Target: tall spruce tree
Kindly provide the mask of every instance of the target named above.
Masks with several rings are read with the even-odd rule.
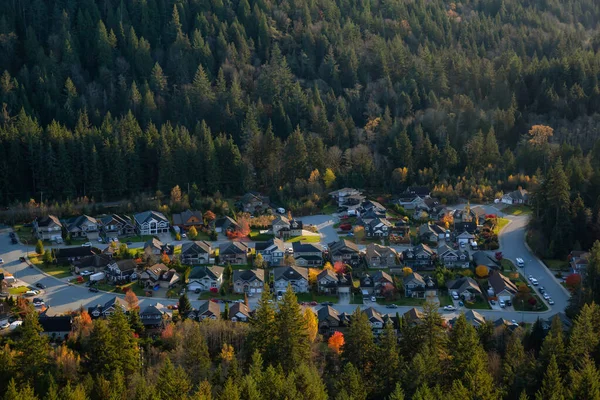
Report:
[[[289,284],[278,306],[278,312],[275,319],[274,330],[276,339],[275,346],[277,357],[285,371],[290,371],[299,365],[308,362],[310,358],[310,341],[305,319],[304,318],[296,296]]]

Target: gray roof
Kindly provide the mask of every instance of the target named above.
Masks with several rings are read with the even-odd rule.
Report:
[[[292,245],[293,250],[294,254],[299,253],[323,252],[323,249],[320,244],[316,243],[298,242],[293,242]]]
[[[328,244],[329,249],[329,253],[332,255],[337,252],[348,253],[359,253],[359,250],[357,244],[346,239],[342,239]]]
[[[192,242],[187,242],[183,244],[181,250],[181,254],[191,253],[194,254],[211,254],[211,244],[205,241],[194,241]]]
[[[458,279],[447,282],[447,287],[449,291],[456,291],[460,293],[467,290],[481,294],[481,290],[479,286],[475,280],[469,277],[463,277]]]
[[[233,282],[240,280],[244,281],[249,282],[257,280],[264,283],[264,269],[255,269],[253,270],[233,270]]]
[[[300,267],[292,266],[286,267],[278,267],[273,270],[274,280],[276,281],[281,279],[288,280],[296,280],[303,279],[308,280],[308,269]]]
[[[201,212],[199,211],[192,211],[188,209],[188,210],[182,212],[177,214],[172,214],[173,220],[173,224],[176,225],[183,225],[193,216],[197,217],[200,221],[203,221],[203,217]]]
[[[133,215],[135,220],[138,224],[143,224],[143,223],[148,221],[151,219],[155,219],[159,221],[169,222],[168,221],[168,219],[161,212],[153,211],[147,211]]]
[[[419,284],[423,286],[427,285],[426,284],[425,281],[421,275],[415,272],[414,272],[403,278],[404,282],[407,283],[411,281],[415,281]]]
[[[40,227],[46,227],[50,225],[55,224],[61,227],[62,227],[62,225],[60,221],[56,216],[52,215],[48,215],[48,216],[40,218],[37,219],[37,225]]]
[[[503,275],[497,271],[493,271],[490,275],[487,282],[491,285],[494,290],[495,294],[498,294],[505,290],[513,294],[516,294],[518,290],[515,284],[511,282],[509,278]]]
[[[205,277],[209,277],[210,279],[217,280],[222,276],[225,267],[215,266],[209,266],[211,267],[203,266],[195,267],[191,270],[187,280],[197,279],[201,279]]]
[[[483,265],[488,267],[489,268],[498,269],[499,267],[499,263],[495,260],[491,258],[488,254],[482,251],[477,251],[472,254],[472,259],[476,266]]]
[[[229,255],[236,254],[234,255],[241,254],[247,254],[248,250],[248,246],[242,242],[231,242],[227,243],[224,243],[219,246],[219,255],[225,255],[223,254]]]

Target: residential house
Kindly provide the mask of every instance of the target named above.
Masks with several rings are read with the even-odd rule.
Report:
[[[398,199],[397,203],[406,210],[417,210],[424,205],[424,199],[417,195],[404,194]]]
[[[142,323],[146,329],[154,329],[159,328],[163,326],[170,320],[171,316],[170,310],[162,304],[157,302],[155,304],[146,306],[143,310],[139,313]]]
[[[345,264],[355,267],[361,262],[360,256],[360,252],[357,245],[351,241],[344,239],[335,242],[329,243],[328,247],[330,259],[334,263],[339,261]]]
[[[521,188],[514,191],[504,194],[501,199],[501,202],[505,204],[528,204],[529,200],[529,196],[528,191]]]
[[[358,207],[365,199],[360,190],[352,188],[343,188],[329,193],[330,197],[331,197],[338,203],[338,207],[347,206],[354,206],[354,208]]]
[[[473,300],[478,297],[482,299],[482,292],[477,282],[473,279],[469,277],[462,277],[458,279],[452,280],[447,282],[447,287],[450,294],[456,293],[460,298],[467,300]]]
[[[415,272],[414,272],[403,278],[404,285],[405,291],[405,297],[410,298],[423,298],[437,296],[437,286],[434,280],[429,276],[423,276]]]
[[[127,312],[128,308],[128,305],[125,300],[117,296],[115,296],[110,300],[103,304],[99,304],[95,306],[88,308],[88,312],[92,319],[96,319],[102,317],[107,317],[113,314],[118,306],[121,308],[123,312]]]
[[[429,187],[425,186],[410,186],[405,190],[405,194],[416,195],[422,198],[425,198],[430,197],[431,191]]]
[[[495,331],[494,335],[498,335],[505,330],[514,331],[519,325],[511,321],[507,320],[503,318],[500,318],[492,322],[494,326]]]
[[[468,323],[472,324],[476,328],[485,324],[485,320],[484,316],[476,311],[472,310],[467,310],[469,311],[465,312],[465,317]],[[454,326],[458,318],[457,316],[449,321],[450,326]]]
[[[297,266],[315,267],[319,267],[323,265],[323,249],[320,244],[314,243],[297,242],[293,242],[292,245],[293,253]]]
[[[550,330],[554,319],[557,318],[560,320],[564,333],[569,332],[573,326],[573,321],[563,312],[558,312],[546,319],[541,319],[542,327],[546,332]]]
[[[193,241],[183,243],[181,249],[180,259],[183,264],[193,265],[194,264],[209,264],[210,262],[212,252],[211,243],[204,241]]]
[[[128,259],[130,260],[120,260],[112,263],[107,266],[106,273],[107,280],[114,282],[128,282],[137,279],[137,265],[134,260]]]
[[[276,237],[281,237],[280,235],[280,231],[285,229],[289,229],[290,225],[290,221],[287,217],[279,215],[277,216],[276,216],[271,225],[273,234]]]
[[[368,307],[361,312],[366,315],[370,325],[372,329],[378,333],[378,330],[384,329],[385,321],[383,315],[376,310],[372,307]]]
[[[62,241],[62,229],[63,225],[56,216],[52,215],[48,215],[48,216],[37,219],[33,221],[33,230],[36,237],[41,240],[55,240],[60,238]]]
[[[363,227],[365,232],[365,237],[388,237],[393,226],[386,218],[377,217],[373,211],[369,211],[358,219],[356,224]]]
[[[416,325],[422,323],[424,316],[423,312],[422,312],[416,308],[412,308],[403,314],[403,318],[406,323],[410,325]]]
[[[468,268],[470,264],[470,257],[468,251],[459,249],[454,249],[449,246],[445,244],[438,247],[437,252],[437,259],[445,266],[449,268]]]
[[[247,322],[250,318],[251,314],[251,310],[245,303],[241,302],[236,302],[238,303],[233,304],[229,310],[229,319],[234,322]]]
[[[488,282],[493,290],[495,295],[498,299],[498,301],[506,301],[511,300],[517,294],[518,290],[515,284],[511,282],[509,278],[497,271],[493,271],[488,278]]]
[[[572,273],[583,274],[585,271],[589,263],[590,253],[586,251],[571,251],[568,258]]]
[[[123,236],[134,235],[136,230],[135,226],[130,217],[123,215],[112,214],[99,218],[100,231],[107,237],[114,237]]]
[[[81,247],[60,248],[52,250],[54,258],[57,264],[71,264],[80,259],[98,254],[101,254],[101,250],[95,247],[79,246]]]
[[[93,240],[97,239],[99,235],[99,221],[96,219],[87,215],[81,215],[65,221],[66,229],[71,238],[81,238]]]
[[[169,220],[162,213],[155,211],[146,211],[134,215],[134,220],[137,232],[141,235],[154,235],[162,233],[168,233],[170,226]]]
[[[173,226],[179,227],[180,229],[185,231],[189,230],[192,226],[196,227],[200,227],[204,224],[202,215],[201,211],[192,211],[188,209],[188,210],[172,215],[173,221]]]
[[[477,232],[477,224],[473,221],[459,222],[455,221],[454,224],[454,229],[455,235],[458,235],[464,232],[466,232],[470,234],[473,234]]]
[[[113,262],[111,256],[106,254],[94,254],[92,255],[86,256],[77,260],[72,263],[76,273],[78,273],[82,271],[101,272],[105,270],[107,266]]]
[[[295,219],[291,219],[288,226],[281,227],[278,231],[276,236],[285,239],[292,237],[302,236],[303,232],[303,222]]]
[[[211,319],[216,320],[221,318],[221,312],[219,304],[211,301],[206,301],[197,309],[199,310],[194,310],[190,313],[188,317],[197,321],[201,321],[205,319]]]
[[[433,262],[436,256],[434,251],[430,247],[425,244],[420,244],[404,251],[403,252],[403,262],[408,266],[414,269],[431,269],[433,266]]]
[[[254,294],[258,294],[262,293],[265,283],[265,271],[262,269],[255,269],[251,270],[233,270],[233,289],[235,293],[247,293],[251,296]]]
[[[376,271],[373,275],[365,274],[360,280],[360,287],[361,291],[364,296],[369,295],[383,295],[388,288],[393,288],[393,280],[389,274],[385,272],[381,271]]]
[[[259,193],[253,192],[247,192],[241,199],[238,204],[239,208],[245,212],[252,214],[259,214],[263,213],[269,209],[269,197],[263,196]]]
[[[477,251],[472,254],[473,265],[474,263],[475,267],[482,265],[487,267],[489,271],[490,270],[499,270],[500,266],[499,262],[486,253],[482,251]]]
[[[221,264],[227,264],[238,265],[247,264],[247,259],[249,248],[245,243],[241,242],[230,242],[219,245],[219,259]]]
[[[464,232],[457,234],[456,235],[457,231],[455,231],[455,242],[459,244],[462,247],[464,247],[475,240],[475,235],[466,231],[462,231]]]
[[[340,318],[340,315],[336,309],[330,306],[325,306],[320,308],[317,312],[318,324],[318,328],[319,332],[323,335],[328,336],[332,335],[336,331],[341,331],[344,326],[343,322]]]
[[[419,228],[419,236],[421,241],[427,243],[432,243],[436,244],[440,241],[445,240],[446,230],[440,226],[436,224],[429,224],[425,223],[427,224],[422,224]]]
[[[48,336],[52,338],[63,340],[67,339],[72,330],[73,324],[73,320],[71,316],[52,316],[40,315],[39,319],[39,323],[42,328],[41,335]]]
[[[140,274],[140,279],[142,283],[145,288],[152,287],[159,287],[167,289],[172,288],[175,284],[179,282],[180,278],[179,274],[173,269],[169,269],[166,265],[162,263],[158,263],[148,268]]]
[[[367,265],[371,268],[392,268],[398,266],[400,257],[397,251],[391,247],[379,245],[379,244],[372,243],[367,246],[365,252],[365,258]]]
[[[423,211],[427,212],[430,216],[437,216],[445,207],[441,204],[440,204],[439,200],[434,198],[428,197],[424,197],[422,202],[416,206],[416,211]]]
[[[13,314],[11,307],[7,304],[3,302],[0,302],[0,325],[5,325],[3,324],[9,323],[10,318],[14,315]]]
[[[274,291],[278,294],[284,293],[290,284],[292,289],[295,293],[306,293],[309,291],[308,270],[309,269],[295,266],[291,266],[287,267],[279,267],[274,269],[273,272]]]
[[[257,242],[255,245],[255,250],[257,255],[260,254],[265,262],[270,266],[282,266],[285,255],[285,249],[284,242],[280,239],[274,238],[265,242]]]
[[[193,292],[209,291],[213,288],[220,289],[223,279],[224,267],[216,266],[204,266],[193,268],[189,273],[187,287],[188,291]]]
[[[324,269],[318,274],[316,279],[319,293],[330,294],[336,294],[338,286],[338,275],[333,270],[329,269]]]
[[[155,238],[152,238],[152,239],[146,242],[143,249],[144,253],[148,256],[154,255],[155,256],[161,256],[165,249],[165,245],[159,240]]]
[[[214,223],[215,225],[215,232],[220,233],[226,234],[227,233],[232,233],[240,229],[239,224],[235,220],[228,216],[216,219]]]
[[[383,205],[376,201],[371,200],[367,200],[361,204],[361,215],[366,215],[364,214],[370,213],[375,216],[381,218],[386,218],[387,209]]]

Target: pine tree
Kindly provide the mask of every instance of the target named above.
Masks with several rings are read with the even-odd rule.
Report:
[[[120,369],[127,375],[137,371],[139,367],[139,352],[138,345],[126,316],[121,307],[116,306],[114,313],[109,317],[109,326],[113,348],[117,349],[114,368]]]
[[[179,299],[178,306],[178,312],[182,319],[183,320],[187,319],[189,314],[193,309],[188,297],[187,298],[187,294],[184,293]]]
[[[345,361],[353,364],[361,373],[365,380],[370,379],[376,353],[376,348],[373,339],[373,333],[367,317],[358,307],[351,316],[350,325],[345,336],[345,342],[342,348],[342,356]]]
[[[388,320],[384,327],[383,331],[380,337],[376,353],[374,369],[376,370],[374,375],[378,378],[377,390],[381,399],[387,396],[395,389],[395,385],[401,375],[401,363],[397,341],[398,340],[391,320]]]
[[[390,400],[404,400],[405,398],[404,392],[401,385],[398,383],[397,383],[393,392],[389,395],[387,399]]]
[[[581,368],[569,371],[569,379],[570,383],[569,390],[571,399],[600,399],[600,375],[594,363],[590,358],[586,357],[581,363]]]
[[[184,370],[180,367],[175,368],[170,360],[167,356],[159,373],[156,385],[157,393],[161,399],[166,399],[185,398],[191,390],[192,386]]]
[[[560,368],[564,368],[566,364],[566,357],[565,344],[563,334],[563,328],[562,323],[559,317],[555,316],[552,321],[551,328],[546,336],[542,345],[538,359],[538,362],[542,371],[546,370],[552,356],[556,357],[557,364]]]
[[[21,326],[21,338],[18,343],[19,352],[16,361],[27,380],[34,382],[44,374],[49,361],[49,357],[50,347],[46,336],[41,335],[43,329],[39,323],[37,312],[30,311],[26,315]]]
[[[182,356],[181,365],[188,374],[193,385],[197,385],[204,379],[208,378],[211,364],[207,344],[198,324],[192,321],[185,321],[183,324],[183,335],[180,349]]]
[[[309,361],[310,353],[310,343],[305,319],[304,318],[296,296],[289,284],[278,307],[279,309],[275,319],[274,330],[276,339],[275,348],[277,351],[277,359],[280,361],[284,371],[290,371],[299,365]]]
[[[339,378],[337,380],[337,386],[336,390],[340,395],[341,398],[347,398],[357,400],[366,400],[368,394],[366,388],[365,382],[364,382],[358,369],[351,363],[346,363]]]
[[[571,365],[577,366],[583,360],[587,357],[591,356],[597,348],[600,341],[595,326],[599,313],[599,307],[595,304],[585,304],[581,310],[574,323],[570,336],[570,340],[567,353],[570,359]],[[556,364],[556,355],[554,358]]]
[[[249,321],[250,326],[250,330],[248,334],[248,343],[251,354],[258,353],[268,363],[276,361],[275,349],[276,333],[275,310],[273,306],[269,301],[271,300],[271,293],[268,286],[265,286],[263,290],[254,314]]]
[[[108,376],[116,366],[117,350],[114,346],[111,333],[105,320],[96,320],[90,333],[86,348],[86,362],[88,371],[94,375],[99,374]]]
[[[536,400],[561,400],[565,399],[565,390],[563,386],[563,382],[556,361],[556,357],[553,355],[550,360],[541,387],[536,394]]]

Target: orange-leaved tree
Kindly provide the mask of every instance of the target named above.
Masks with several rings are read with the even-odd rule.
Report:
[[[138,305],[139,301],[137,295],[132,291],[134,290],[128,290],[126,294],[125,295],[125,301],[126,301],[128,305],[130,310],[138,309]]]
[[[328,343],[328,347],[337,354],[340,354],[342,346],[345,344],[344,334],[338,331],[335,331],[333,335],[329,338]]]
[[[477,265],[475,272],[478,277],[482,278],[487,276],[488,274],[488,269],[487,267],[483,265],[479,265],[478,267]]]

